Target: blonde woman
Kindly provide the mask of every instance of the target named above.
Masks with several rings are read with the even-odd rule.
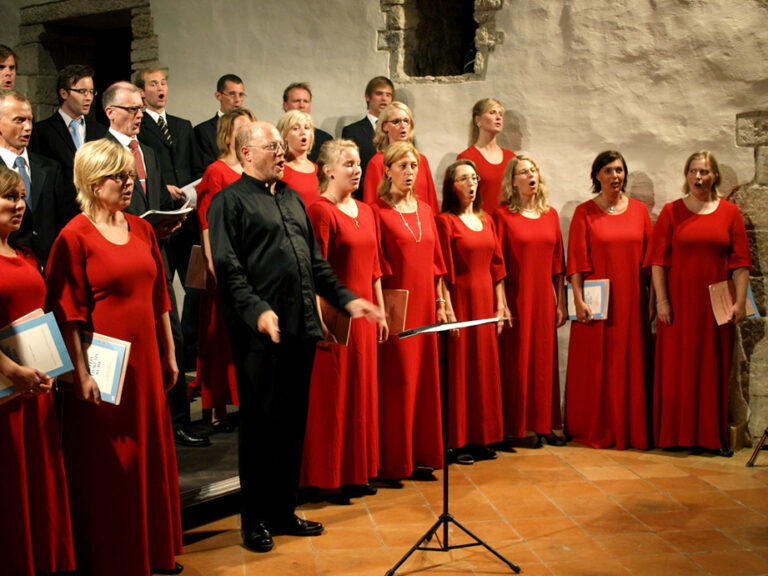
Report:
[[[515,157],[515,153],[500,146],[497,141],[497,136],[503,130],[504,122],[504,109],[500,102],[493,98],[485,98],[476,102],[472,109],[470,122],[469,137],[469,148],[458,154],[457,159],[469,159],[475,163],[480,180],[479,187],[479,194],[482,199],[485,210],[492,214],[499,202],[503,176],[508,162]]]
[[[307,157],[314,144],[314,125],[311,117],[308,113],[298,110],[291,110],[283,115],[277,124],[277,128],[286,146],[284,173],[282,180],[288,187],[297,191],[302,198],[307,208],[318,199],[320,195],[318,184],[317,165]]]
[[[441,296],[441,279],[445,269],[433,212],[428,204],[416,197],[414,187],[418,179],[421,155],[410,142],[395,142],[388,147],[382,156],[385,176],[378,187],[378,198],[372,205],[379,233],[379,259],[383,274],[382,288],[409,290],[406,329],[446,320],[445,301]],[[437,348],[436,334],[426,334],[404,340],[391,337],[380,346],[378,362],[380,439],[381,461],[380,478],[396,482],[415,473],[417,479],[432,478],[432,469],[441,467],[443,459]]]
[[[555,209],[548,205],[548,193],[538,167],[531,157],[522,155],[511,159],[507,166],[502,183],[501,203],[493,214],[506,267],[506,296],[512,319],[511,328],[503,330],[500,339],[505,436],[515,439],[523,438],[529,430],[537,434],[537,447],[544,442],[559,446],[564,441],[552,431],[562,427],[556,329],[564,324],[566,319],[563,246],[558,215]]]
[[[63,432],[64,456],[70,489],[72,520],[78,575],[180,573],[182,569],[174,560],[182,551],[177,469],[171,424],[165,393],[175,384],[178,374],[169,319],[170,301],[167,293],[163,263],[153,229],[142,219],[122,212],[130,203],[136,175],[132,154],[126,148],[110,140],[104,139],[84,144],[75,155],[74,178],[82,213],[67,224],[54,244],[48,266],[48,298],[56,314],[74,367],[74,391],[63,395]],[[97,384],[90,374],[83,350],[84,333],[94,332],[131,342],[130,356],[119,406],[102,402]]]
[[[658,315],[653,420],[655,444],[660,447],[693,447],[708,450],[725,457],[732,456],[727,429],[729,379],[736,325],[744,319],[751,258],[743,219],[737,206],[721,198],[717,188],[720,183],[719,163],[711,151],[703,150],[691,155],[684,164],[684,197],[666,205],[660,215],[654,231],[651,258],[653,282],[657,297]],[[708,285],[731,279],[735,286],[735,302],[731,311],[731,322],[718,327],[711,312]]]
[[[380,114],[376,125],[374,141],[377,151],[369,163],[366,172],[364,186],[364,201],[370,205],[376,200],[381,181],[386,177],[385,171],[384,153],[388,146],[396,142],[404,142],[413,144],[415,136],[414,130],[415,122],[410,108],[404,103],[396,101],[389,104]],[[415,197],[429,205],[435,215],[439,213],[439,207],[433,177],[426,157],[419,154],[419,167],[413,189]]]

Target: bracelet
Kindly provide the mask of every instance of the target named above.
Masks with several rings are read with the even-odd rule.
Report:
[[[670,300],[667,299],[663,300],[657,301],[656,306],[658,307],[660,305],[665,304],[670,302],[668,301]]]
[[[440,297],[436,299],[436,303],[446,303],[446,299],[441,297]]]

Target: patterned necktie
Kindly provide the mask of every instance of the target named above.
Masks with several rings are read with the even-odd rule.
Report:
[[[76,149],[79,149],[82,145],[79,128],[84,119],[82,118],[79,120],[72,120],[69,125],[72,138]]]
[[[26,164],[25,159],[21,156],[17,156],[14,163],[21,177],[25,187],[26,191],[26,202],[28,207],[31,207],[31,182],[26,168]]]
[[[143,184],[146,180],[146,172],[145,167],[139,146],[138,142],[135,138],[129,142],[129,147],[134,157],[136,167],[136,171],[140,180]],[[146,195],[146,189],[145,192]]]
[[[172,146],[172,139],[166,122],[162,115],[160,115],[157,122],[158,126],[166,141],[169,146]]]

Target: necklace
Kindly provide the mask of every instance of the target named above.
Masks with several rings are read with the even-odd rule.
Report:
[[[417,205],[416,214],[418,230],[418,239],[412,229],[406,220],[402,212],[393,204],[392,205],[393,209],[399,214],[404,224],[414,239],[416,243],[420,243],[422,239],[422,228],[421,224],[418,209]]]
[[[616,212],[616,207],[617,205],[621,200],[624,194],[620,192],[613,204],[607,207],[607,212],[613,216]]]
[[[336,207],[340,211],[351,218],[353,220],[357,229],[361,228],[358,220],[359,212],[355,214],[351,214],[349,209],[345,209],[340,203],[341,201],[337,199],[335,195],[330,192],[326,191],[322,195],[328,198]],[[354,201],[351,205],[356,208]]]

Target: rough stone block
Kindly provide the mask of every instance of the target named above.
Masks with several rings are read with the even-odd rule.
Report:
[[[386,12],[386,25],[388,30],[403,30],[405,27],[405,12],[402,6],[393,6]]]
[[[132,13],[131,25],[134,38],[140,38],[154,35],[154,26],[152,17],[149,13],[143,14],[138,14]]]
[[[153,49],[157,52],[159,46],[158,39],[157,35],[153,35],[146,37],[135,39],[131,42],[131,49],[135,51]]]
[[[736,119],[736,142],[738,146],[749,147],[754,147],[768,144],[768,111],[754,111],[750,112],[737,114]]]

